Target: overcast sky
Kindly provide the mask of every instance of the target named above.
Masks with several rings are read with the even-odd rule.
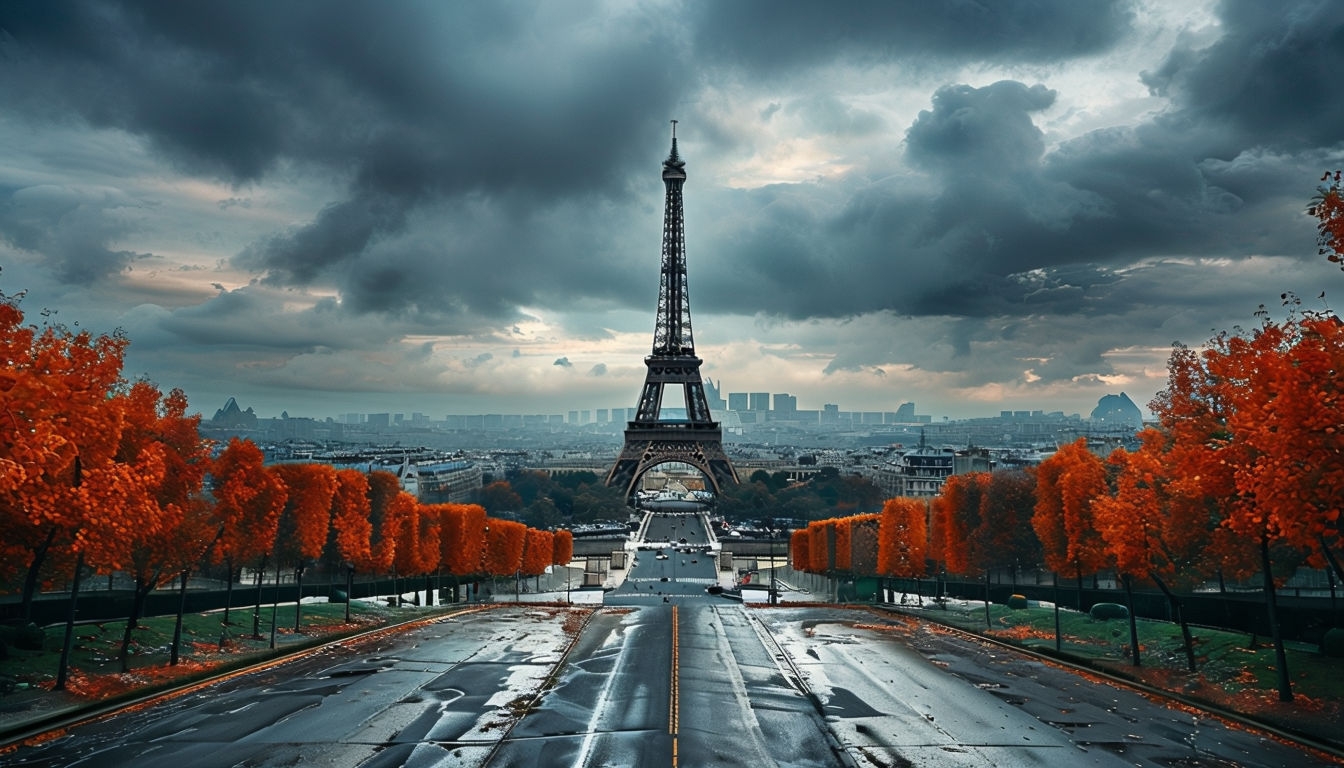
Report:
[[[729,391],[792,392],[802,409],[894,410],[906,400],[934,418],[988,416],[1010,408],[1088,414],[1103,394],[1125,392],[1142,408],[1163,386],[1172,342],[1200,346],[1219,330],[1255,325],[1254,311],[1293,290],[1314,308],[1344,277],[1316,255],[1313,221],[1303,213],[1323,171],[1344,166],[1344,4],[1335,0],[1103,0],[784,2],[59,2],[0,2],[0,293],[25,293],[23,310],[103,333],[121,327],[131,339],[125,375],[183,389],[207,418],[231,395],[263,415],[326,416],[348,412],[547,413],[636,405],[653,339],[670,119],[686,166],[685,211],[690,303],[702,373]]]

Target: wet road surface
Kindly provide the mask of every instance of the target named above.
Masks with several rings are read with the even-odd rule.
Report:
[[[1271,766],[1289,768],[1339,764],[1330,759],[1194,712],[1164,706],[1135,693],[973,639],[938,631],[904,618],[862,609],[790,606],[754,608],[706,592],[718,579],[715,556],[698,551],[703,534],[694,517],[649,525],[662,545],[640,551],[620,587],[597,609],[528,605],[499,606],[359,642],[351,641],[271,668],[238,675],[177,697],[74,727],[45,743],[19,748],[3,756],[5,766],[184,768],[199,766],[663,766],[1157,766]]]

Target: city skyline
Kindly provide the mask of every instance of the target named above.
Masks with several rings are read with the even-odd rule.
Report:
[[[95,0],[0,5],[0,293],[21,294],[28,318],[129,336],[125,375],[181,389],[207,418],[231,396],[258,412],[316,417],[352,412],[549,413],[636,405],[653,335],[664,193],[659,175],[674,118],[686,173],[686,250],[696,345],[704,375],[732,391],[790,393],[814,409],[836,402],[853,411],[889,411],[908,401],[933,418],[974,418],[1023,409],[1088,414],[1103,395],[1124,392],[1142,409],[1163,386],[1172,342],[1198,347],[1219,331],[1254,327],[1259,306],[1281,317],[1280,294],[1295,293],[1311,308],[1328,307],[1335,270],[1316,255],[1314,221],[1304,213],[1323,171],[1344,166],[1344,109],[1327,96],[1344,57],[1344,5],[1326,2],[1055,0],[988,7],[916,2],[856,2],[834,7],[758,1],[618,3],[145,5]]]

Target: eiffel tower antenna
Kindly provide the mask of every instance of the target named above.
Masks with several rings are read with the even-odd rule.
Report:
[[[717,495],[723,486],[739,482],[736,472],[723,450],[721,427],[712,419],[700,373],[701,360],[695,353],[692,332],[685,252],[682,188],[686,178],[685,163],[679,156],[675,132],[677,120],[672,120],[672,148],[661,170],[666,192],[658,305],[651,354],[644,359],[648,371],[634,419],[628,422],[622,452],[608,475],[606,485],[623,487],[628,498],[633,495],[639,478],[652,467],[669,462],[687,463],[705,475]],[[685,418],[666,419],[661,412],[666,386],[680,389],[685,403]]]

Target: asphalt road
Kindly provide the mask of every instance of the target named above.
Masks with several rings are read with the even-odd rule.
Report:
[[[752,608],[705,592],[716,576],[713,556],[664,547],[640,551],[624,582],[597,611],[522,605],[498,607],[364,642],[347,644],[272,668],[238,676],[160,703],[71,728],[59,737],[3,755],[5,766],[135,766],[139,768],[214,766],[896,766],[1310,766],[1338,764],[1300,749],[1011,652],[862,609],[799,607]],[[668,520],[660,542],[698,539],[692,523]]]

